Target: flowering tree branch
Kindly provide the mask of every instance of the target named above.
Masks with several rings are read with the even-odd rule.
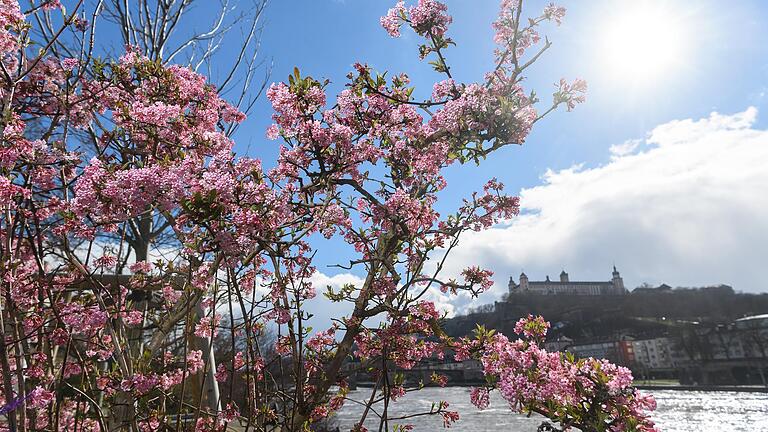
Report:
[[[540,414],[563,426],[594,430],[652,430],[646,412],[653,402],[633,389],[628,371],[600,360],[580,360],[540,349],[546,322],[533,316],[519,325],[526,339],[514,341],[480,328],[472,339],[450,339],[439,326],[443,315],[429,298],[435,289],[447,295],[479,295],[493,286],[491,271],[470,265],[458,275],[443,275],[444,262],[466,231],[480,231],[519,214],[519,198],[507,195],[494,178],[445,217],[437,212],[438,193],[447,185],[442,171],[453,164],[479,163],[504,146],[524,143],[533,124],[561,105],[570,110],[584,100],[585,82],[559,81],[548,109],[538,114],[536,93],[523,90],[523,73],[550,47],[548,39],[532,55],[527,52],[540,43],[539,26],[562,21],[564,9],[551,5],[524,24],[521,1],[504,0],[495,26],[497,47],[495,68],[474,84],[456,82],[448,62],[450,16],[441,1],[421,0],[409,7],[400,1],[380,21],[395,38],[405,26],[423,38],[418,54],[446,79],[435,83],[429,96],[417,98],[407,75],[377,74],[366,64],[356,64],[343,91],[329,105],[325,82],[294,71],[286,82],[271,85],[266,93],[275,111],[267,136],[282,143],[276,165],[266,170],[260,160],[234,155],[232,133],[251,106],[242,93],[230,102],[222,98],[237,75],[252,79],[257,63],[251,54],[264,2],[254,9],[244,43],[230,72],[216,85],[197,72],[211,60],[230,25],[226,1],[209,30],[171,47],[170,41],[192,1],[180,1],[98,2],[87,22],[81,5],[63,16],[64,28],[74,27],[76,38],[65,39],[47,23],[61,6],[57,1],[40,2],[32,11],[49,52],[32,54],[30,26],[15,0],[0,0],[0,62],[3,72],[0,165],[0,254],[2,262],[0,371],[2,375],[1,410],[9,429],[156,430],[194,423],[195,430],[220,430],[233,421],[256,429],[308,430],[348,402],[350,373],[369,373],[376,384],[355,430],[365,430],[366,419],[377,419],[382,430],[420,416],[439,416],[447,427],[460,417],[440,400],[428,411],[392,415],[390,406],[415,386],[392,372],[449,356],[480,359],[489,385],[473,392],[473,401],[482,408],[495,387],[515,411]],[[323,330],[308,327],[316,293],[313,239],[322,237],[344,240],[357,255],[345,267],[362,276],[361,282],[325,291],[328,300],[346,304],[348,313]],[[127,48],[118,59],[94,58],[94,25],[103,8],[120,29]],[[432,383],[446,386],[447,378],[435,374]],[[228,355],[222,358],[221,338],[226,338]],[[187,65],[172,64],[188,52]],[[365,367],[356,372],[352,358]]]

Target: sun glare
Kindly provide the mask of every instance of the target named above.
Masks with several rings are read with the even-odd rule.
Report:
[[[612,18],[608,18],[605,30],[601,37],[603,44],[601,55],[604,59],[605,67],[613,79],[638,85],[656,82],[676,73],[684,63],[686,43],[686,32],[679,12],[671,8],[668,4],[658,1],[622,2],[621,10]]]

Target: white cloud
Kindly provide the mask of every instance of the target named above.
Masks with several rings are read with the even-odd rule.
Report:
[[[310,279],[317,292],[317,297],[308,302],[309,312],[314,315],[310,320],[310,325],[317,331],[321,331],[329,328],[332,324],[334,319],[339,319],[345,316],[349,316],[352,311],[352,305],[348,302],[333,302],[323,295],[329,285],[336,293],[342,287],[347,284],[351,284],[357,287],[363,286],[364,279],[349,273],[341,273],[336,275],[330,276],[320,272],[316,272]]]
[[[644,141],[636,138],[632,140],[628,140],[623,143],[619,144],[613,145],[608,149],[611,154],[613,160],[630,154],[636,150],[639,145]]]
[[[336,289],[337,289],[347,284],[351,284],[359,286],[365,281],[363,279],[355,275],[348,273],[341,273],[333,276],[329,276],[320,272],[316,272],[310,279],[313,284],[320,294],[328,285]]]
[[[449,260],[448,273],[456,273],[471,263],[495,270],[495,296],[505,293],[509,276],[517,276],[523,268],[532,279],[542,279],[548,274],[555,278],[563,267],[569,272],[572,280],[610,280],[611,267],[615,262],[630,289],[644,282],[656,283],[665,282],[674,286],[697,286],[726,283],[744,292],[768,291],[768,273],[765,262],[768,251],[768,131],[754,128],[757,110],[752,107],[733,115],[712,114],[706,119],[673,121],[654,128],[644,140],[629,141],[611,148],[612,159],[607,164],[593,168],[575,167],[545,173],[542,185],[521,191],[522,215],[505,226],[466,236]],[[461,310],[469,304],[469,298],[459,298],[454,304]],[[476,303],[491,302],[494,295],[482,296]]]

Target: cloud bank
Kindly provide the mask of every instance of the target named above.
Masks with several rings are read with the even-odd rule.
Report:
[[[487,303],[504,293],[510,276],[517,278],[522,269],[534,280],[557,276],[562,268],[568,271],[572,280],[608,280],[611,276],[611,266],[615,264],[621,272],[627,287],[632,288],[644,282],[669,284],[673,286],[697,286],[726,283],[743,292],[768,292],[768,131],[754,128],[758,109],[752,107],[732,115],[711,114],[707,119],[673,121],[656,127],[643,140],[631,140],[610,147],[610,161],[600,167],[586,168],[581,165],[545,173],[542,185],[521,191],[522,215],[506,225],[466,236],[449,260],[448,272],[456,274],[469,264],[479,264],[495,271],[495,284],[492,293],[480,297],[474,304]],[[469,298],[458,298],[453,305],[460,311],[471,304]]]

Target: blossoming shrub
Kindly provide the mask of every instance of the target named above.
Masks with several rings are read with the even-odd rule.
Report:
[[[628,371],[601,360],[581,360],[540,349],[547,323],[535,317],[521,322],[518,329],[527,339],[514,341],[481,329],[473,339],[452,340],[440,328],[441,313],[428,296],[433,289],[449,295],[478,295],[492,287],[492,272],[472,265],[450,279],[441,274],[443,262],[464,232],[481,230],[519,213],[519,198],[503,194],[503,185],[494,179],[447,214],[436,212],[438,193],[447,186],[442,171],[450,165],[481,162],[503,146],[523,143],[534,124],[561,104],[571,110],[584,99],[585,82],[558,82],[551,103],[540,113],[536,94],[522,88],[526,71],[551,45],[539,35],[542,24],[562,22],[564,9],[550,4],[537,17],[525,18],[520,1],[504,0],[495,24],[495,66],[477,83],[456,81],[446,60],[452,19],[441,1],[421,0],[411,6],[399,1],[380,22],[394,38],[408,27],[422,39],[417,51],[442,78],[421,99],[405,74],[388,76],[356,63],[344,91],[330,99],[324,82],[294,71],[287,82],[273,84],[266,93],[275,110],[267,138],[281,141],[277,164],[265,170],[260,160],[234,155],[229,130],[244,118],[203,76],[186,67],[155,62],[130,45],[117,60],[94,58],[88,46],[95,24],[85,22],[82,2],[66,12],[57,1],[36,2],[25,17],[16,0],[0,0],[0,139],[0,245],[2,342],[0,346],[0,424],[10,430],[223,430],[229,422],[256,429],[308,430],[348,402],[350,374],[369,374],[376,384],[355,430],[374,422],[408,431],[408,417],[436,414],[448,427],[461,417],[440,401],[429,412],[393,417],[389,406],[415,387],[397,372],[446,355],[481,360],[489,385],[472,392],[475,405],[487,407],[490,389],[497,388],[515,412],[536,412],[566,428],[589,430],[653,430],[645,412],[653,407],[652,400],[635,392]],[[363,276],[363,282],[323,291],[327,300],[348,304],[347,313],[326,330],[307,327],[316,295],[313,237],[340,238],[356,252],[353,261],[338,264]],[[54,13],[63,26],[57,35],[72,34],[75,56],[33,45],[35,19],[49,20]],[[215,339],[226,336],[229,346],[224,362],[211,359]],[[228,384],[228,392],[215,393],[216,381]],[[435,374],[432,383],[446,386],[447,378]]]
[[[514,331],[525,338],[512,341],[503,335],[478,327],[474,339],[463,339],[459,344],[457,359],[475,358],[481,362],[489,386],[472,389],[471,396],[473,404],[481,409],[489,407],[489,390],[497,389],[513,410],[522,413],[538,413],[558,423],[564,428],[576,427],[582,430],[608,431],[639,430],[653,430],[653,424],[646,413],[655,409],[655,402],[651,396],[641,394],[631,386],[633,378],[629,369],[614,365],[607,361],[593,358],[577,359],[570,353],[547,352],[542,347],[549,324],[540,317],[529,316],[518,321]]]

